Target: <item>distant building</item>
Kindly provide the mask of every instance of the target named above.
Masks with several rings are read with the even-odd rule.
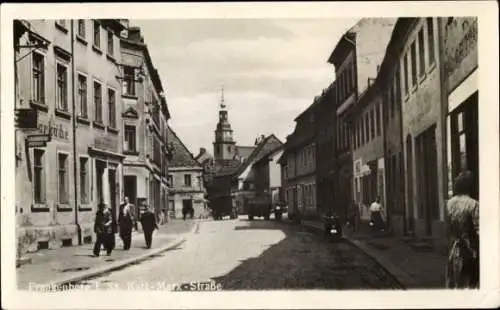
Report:
[[[257,146],[249,156],[238,168],[232,175],[230,193],[234,208],[235,206],[240,214],[244,214],[249,200],[250,199],[256,196],[257,192],[256,184],[257,180],[256,177],[255,163],[265,157],[271,152],[275,151],[277,149],[282,148],[283,144],[274,134],[264,137],[259,137]]]
[[[286,157],[280,161],[282,166],[282,171],[286,166],[286,186],[283,188],[288,206],[288,215],[290,218],[305,219],[318,216],[319,212],[316,199],[316,172],[315,120],[314,109],[319,102],[314,100],[313,104],[300,114],[295,120],[296,124],[294,132],[287,137],[284,153]]]
[[[202,214],[206,208],[205,195],[205,189],[203,179],[203,167],[193,156],[172,128],[168,125],[168,140],[172,148],[172,157],[169,163],[169,170],[168,181],[169,187],[168,206],[168,211],[171,217],[178,218],[182,217],[182,208],[193,208],[196,217]]]
[[[255,190],[257,196],[268,196],[273,207],[279,202],[283,202],[282,191],[281,167],[278,161],[283,153],[284,145],[269,152],[253,164],[253,169],[255,172]]]

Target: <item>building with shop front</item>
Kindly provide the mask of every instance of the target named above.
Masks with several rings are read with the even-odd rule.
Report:
[[[315,121],[314,107],[319,103],[315,101],[295,119],[296,125],[293,133],[288,136],[286,143],[283,157],[280,161],[282,169],[286,169],[286,175],[283,189],[288,207],[288,214],[289,218],[297,220],[312,218],[317,217],[319,213],[317,208],[316,195],[316,170]]]
[[[448,177],[447,198],[452,196],[452,182],[461,171],[468,170],[474,174],[475,180],[474,192],[472,194],[472,198],[479,199],[479,170],[478,137],[478,48],[478,22],[477,17],[451,17],[439,19],[441,33],[443,62],[442,66],[444,85],[442,92],[445,104],[447,131],[447,161]]]
[[[170,218],[182,218],[182,210],[185,208],[194,210],[194,216],[200,216],[206,208],[205,197],[205,189],[203,181],[203,168],[201,164],[197,162],[193,156],[173,129],[168,125],[168,140],[171,144],[173,149],[172,157],[169,163],[168,185],[170,186],[168,198],[168,210]]]
[[[402,134],[404,141],[406,200],[407,229],[409,234],[420,236],[432,236],[442,241],[445,234],[444,227],[444,212],[445,202],[444,198],[446,181],[445,148],[445,126],[442,99],[442,82],[440,68],[438,29],[438,18],[413,18],[410,27],[402,41],[402,49],[400,58],[402,122]]]
[[[124,168],[123,179],[124,194],[136,207],[136,216],[138,216],[143,205],[147,204],[153,207],[158,219],[162,213],[167,214],[168,172],[168,160],[171,156],[172,149],[168,141],[168,127],[167,122],[170,116],[161,79],[152,62],[148,48],[138,27],[127,27],[126,31],[122,32],[119,47],[121,55],[120,72],[119,78],[121,83],[121,99],[123,127],[123,154],[125,158],[123,164]]]
[[[18,20],[14,21],[15,37],[15,106],[17,122],[16,131],[16,211],[18,255],[39,249],[53,248],[93,242],[93,222],[98,203],[103,202],[110,206],[116,216],[118,203],[122,198],[122,130],[120,97],[121,93],[121,83],[117,78],[121,56],[118,48],[120,32],[126,28],[125,20],[110,20],[97,19],[93,20]]]
[[[357,125],[353,120],[353,108],[357,103],[359,98],[372,84],[377,75],[379,66],[384,56],[396,19],[388,18],[363,18],[342,36],[327,61],[334,65],[336,77],[336,118],[335,122],[336,130],[336,150],[335,154],[336,160],[335,205],[335,211],[341,218],[345,218],[347,208],[353,201],[355,190],[355,178],[353,177],[355,168],[353,160],[353,139],[356,128],[360,133],[361,120]],[[363,126],[366,136],[366,118]]]

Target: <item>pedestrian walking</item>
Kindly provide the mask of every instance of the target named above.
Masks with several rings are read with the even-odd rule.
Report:
[[[155,217],[153,213],[148,206],[145,206],[145,209],[140,219],[145,239],[147,249],[151,248],[152,242],[152,235],[154,230],[158,228]]]
[[[129,250],[131,245],[132,231],[134,224],[134,219],[132,213],[132,206],[129,202],[128,197],[124,197],[124,201],[120,206],[118,220],[120,236],[123,242],[123,250]]]
[[[113,219],[111,212],[107,205],[103,203],[99,203],[98,208],[95,219],[94,227],[94,231],[96,234],[96,241],[94,246],[93,251],[94,256],[99,256],[102,244],[106,250],[108,256],[111,255],[114,246]]]
[[[371,222],[374,228],[379,230],[384,231],[384,221],[382,217],[382,206],[380,202],[380,198],[377,196],[375,200],[370,206]]]
[[[470,196],[472,192],[474,183],[474,177],[471,171],[464,171],[458,175],[454,183],[454,195],[447,203],[447,214],[449,221],[448,229],[449,241],[449,251],[446,276],[446,288],[478,288],[479,284],[479,202]]]
[[[353,200],[353,201],[348,211],[348,220],[349,224],[351,227],[353,232],[355,232],[356,231],[360,215],[359,213],[359,209],[357,204],[356,201]]]

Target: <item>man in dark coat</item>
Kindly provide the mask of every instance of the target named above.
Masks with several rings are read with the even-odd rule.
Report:
[[[153,231],[158,228],[155,217],[153,213],[147,205],[140,219],[145,239],[147,249],[151,248]]]
[[[120,207],[118,219],[119,228],[120,236],[123,242],[123,250],[130,250],[132,230],[134,223],[132,212],[132,206],[129,202],[128,196],[124,198],[124,203],[121,204]]]
[[[103,203],[99,203],[94,225],[94,231],[96,234],[96,241],[93,250],[94,256],[99,256],[101,248],[101,245],[104,245],[108,256],[111,255],[113,248],[114,235],[113,232],[113,218],[110,209]]]

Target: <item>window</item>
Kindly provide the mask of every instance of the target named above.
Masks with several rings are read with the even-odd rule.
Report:
[[[417,62],[416,55],[416,42],[413,42],[411,46],[411,61],[412,79],[412,86],[416,85],[417,83],[417,65],[416,60]]]
[[[80,109],[80,116],[84,118],[88,118],[87,94],[87,78],[83,75],[79,74],[78,77],[78,97]]]
[[[426,17],[427,24],[427,28],[428,48],[428,60],[430,66],[434,63],[435,59],[434,37],[434,22],[432,17],[428,17],[427,19]]]
[[[367,112],[365,115],[365,133],[366,141],[364,142],[368,143],[370,140],[370,133],[369,116]]]
[[[67,68],[63,65],[58,63],[57,66],[57,104],[58,108],[64,111],[68,111],[68,106],[67,93],[68,89],[67,84]]]
[[[381,116],[381,111],[382,105],[380,104],[376,104],[375,107],[375,115],[376,131],[376,135],[379,136],[380,136],[381,132],[381,121],[382,123]]]
[[[135,152],[136,150],[136,131],[135,126],[129,125],[125,125],[124,130],[124,137],[125,141],[124,146],[125,151]]]
[[[370,111],[371,129],[370,128],[371,134],[371,138],[374,139],[375,137],[375,122],[376,122],[374,110],[373,107]]]
[[[85,24],[85,20],[83,19],[78,19],[77,34],[79,37],[84,38],[85,38],[86,34]]]
[[[88,162],[88,158],[82,157],[80,159],[80,200],[82,204],[88,204],[90,200],[89,197],[89,185]]]
[[[364,120],[363,116],[361,116],[360,121],[360,125],[361,131],[360,136],[361,134],[361,145],[363,146],[365,143],[365,135],[364,124]]]
[[[45,187],[46,183],[45,179],[44,160],[44,151],[39,149],[34,149],[34,178],[33,182],[34,194],[34,203],[45,203]]]
[[[32,66],[33,74],[33,100],[43,104],[44,102],[45,85],[44,78],[44,56],[38,53],[33,52],[32,60],[33,62]]]
[[[69,202],[68,191],[68,176],[67,163],[68,155],[59,153],[58,156],[58,197],[59,203],[63,204],[67,204]]]
[[[167,181],[170,187],[173,187],[174,183],[173,185],[173,177],[170,173],[167,178]]]
[[[408,58],[408,54],[406,54],[404,60],[404,71],[405,95],[409,94],[409,73]]]
[[[419,54],[419,76],[422,77],[425,73],[425,55],[424,36],[424,32],[423,28],[421,28],[418,34]]]
[[[124,67],[123,88],[123,93],[127,95],[135,95],[135,69],[132,67],[126,66]]]
[[[109,126],[112,128],[116,128],[116,98],[114,89],[108,88],[108,101],[109,109],[108,107],[109,119]]]
[[[396,70],[395,85],[395,96],[394,100],[395,110],[398,110],[399,108],[399,103],[401,99],[401,90],[400,75],[400,71],[399,66]]]
[[[107,34],[108,46],[107,53],[109,56],[113,56],[114,54],[114,46],[113,37],[113,33],[112,31],[108,31]]]
[[[95,111],[94,120],[99,123],[102,123],[102,87],[100,83],[95,81],[94,82],[94,103]]]
[[[361,128],[362,123],[362,119],[358,119],[357,124],[357,128],[358,128],[357,132],[358,140],[358,147],[361,147],[362,145],[361,136],[362,126]]]
[[[191,175],[189,174],[185,174],[184,177],[184,185],[187,186],[191,186]]]
[[[59,20],[56,20],[57,25],[62,26],[60,27],[66,28],[66,20],[62,19],[57,19]]]
[[[394,115],[394,101],[393,94],[392,85],[389,85],[388,91],[387,94],[387,98],[389,109],[389,115],[391,119]]]
[[[94,21],[93,26],[94,34],[94,38],[93,45],[98,48],[100,48],[100,26],[98,22],[96,21]]]

